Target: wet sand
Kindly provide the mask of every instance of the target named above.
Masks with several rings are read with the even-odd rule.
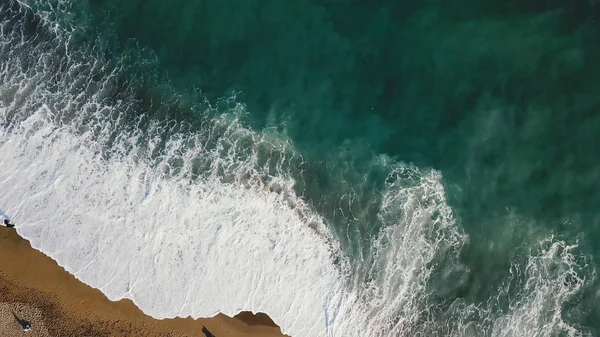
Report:
[[[19,237],[14,229],[0,228],[0,306],[0,336],[53,336],[57,337],[84,336],[94,337],[99,336],[161,336],[165,337],[192,336],[207,337],[203,330],[203,326],[216,337],[227,337],[231,336],[248,337],[260,336],[267,337],[285,336],[267,315],[244,312],[234,318],[220,314],[212,318],[193,319],[189,318],[181,318],[158,320],[145,315],[130,300],[110,301],[98,290],[86,285],[67,272],[54,261],[30,246],[29,242]],[[30,322],[32,330],[24,333],[16,318]]]

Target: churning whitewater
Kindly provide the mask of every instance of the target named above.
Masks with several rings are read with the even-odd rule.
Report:
[[[180,98],[158,98],[150,105],[140,104],[140,88],[126,77],[127,62],[108,58],[90,46],[81,46],[73,42],[73,31],[17,2],[5,1],[0,7],[0,207],[19,223],[17,232],[83,282],[99,289],[112,300],[130,298],[146,313],[157,318],[181,316],[206,317],[222,312],[231,316],[243,310],[267,313],[290,336],[544,336],[585,334],[562,321],[561,308],[586,281],[577,275],[573,247],[551,237],[539,244],[525,264],[511,266],[512,278],[486,303],[435,303],[429,284],[436,273],[469,273],[457,258],[467,239],[446,200],[439,172],[396,161],[383,155],[373,157],[372,164],[388,171],[376,218],[382,225],[358,257],[344,249],[341,236],[315,206],[298,196],[294,187],[311,166],[283,135],[253,131],[243,124],[244,105],[237,103],[219,115],[206,110],[203,124],[195,129],[168,119],[154,118],[154,111],[167,108]],[[510,303],[508,311],[497,306],[502,300]],[[519,288],[509,295],[505,289]]]

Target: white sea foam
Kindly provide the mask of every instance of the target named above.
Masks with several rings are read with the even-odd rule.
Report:
[[[134,164],[126,158],[104,161],[79,143],[80,139],[37,119],[37,113],[23,124],[37,124],[37,131],[28,137],[26,132],[11,134],[0,148],[3,154],[0,165],[12,168],[1,173],[2,189],[0,201],[20,223],[19,232],[31,241],[32,245],[48,254],[81,280],[100,289],[113,301],[128,296],[148,314],[159,318],[180,315],[211,316],[221,311],[232,315],[241,310],[277,312],[275,318],[292,331],[304,335],[318,335],[309,322],[320,322],[326,297],[341,290],[339,286],[340,272],[331,266],[331,251],[296,213],[288,208],[279,195],[256,188],[246,188],[209,179],[195,184],[162,178],[151,168],[141,163]]]
[[[321,221],[315,214],[308,220],[291,208],[282,196],[259,187],[221,183],[217,177],[195,182],[161,177],[159,170],[127,156],[104,160],[85,144],[82,136],[77,136],[51,123],[44,108],[20,124],[19,130],[13,130],[0,145],[0,165],[5,168],[0,175],[0,204],[11,211],[19,223],[19,233],[30,240],[33,246],[51,256],[79,279],[100,289],[111,299],[130,298],[147,313],[158,318],[178,316],[206,317],[221,312],[232,315],[242,310],[266,311],[289,333],[296,336],[344,335],[361,331],[373,336],[404,332],[414,328],[420,311],[429,269],[426,265],[441,247],[445,229],[434,227],[451,225],[451,214],[440,215],[439,224],[429,218],[440,205],[443,212],[448,212],[439,183],[439,174],[431,172],[414,187],[390,190],[386,208],[381,214],[397,221],[395,225],[384,229],[375,244],[377,253],[376,276],[370,286],[353,293],[348,290],[343,270],[333,264],[332,254],[340,253],[330,241],[307,224]],[[403,170],[419,171],[413,167],[403,166]],[[292,183],[280,180],[281,185]]]
[[[150,122],[145,132],[127,127],[122,119],[131,102],[107,100],[113,92],[118,71],[85,54],[70,49],[59,31],[56,40],[40,46],[24,39],[16,32],[0,34],[0,207],[18,223],[18,232],[82,281],[101,290],[111,299],[131,298],[145,313],[158,318],[179,316],[206,317],[222,312],[231,316],[243,310],[268,313],[291,336],[407,336],[439,331],[431,319],[427,288],[436,257],[448,253],[453,258],[466,238],[460,234],[444,195],[439,172],[398,163],[388,177],[378,218],[384,226],[371,245],[370,268],[365,275],[354,275],[348,266],[354,262],[346,256],[320,216],[292,191],[294,180],[287,174],[284,161],[277,161],[274,172],[260,163],[259,152],[294,152],[290,144],[244,128],[232,114],[213,121],[208,129],[194,133],[175,132],[157,122]],[[507,315],[497,316],[494,310],[476,309],[491,322],[477,331],[507,336],[526,331],[530,320],[546,313],[536,305],[563,283],[560,275],[539,273],[550,254],[546,251],[527,268],[532,281]],[[453,331],[466,336],[474,319],[464,315]],[[557,309],[573,292],[577,283],[551,304]],[[547,336],[551,330],[532,330]],[[508,326],[524,327],[508,331]]]
[[[458,301],[449,313],[449,323],[445,331],[446,336],[491,336],[496,337],[541,336],[590,336],[587,332],[579,330],[565,322],[562,317],[563,305],[575,295],[585,283],[585,277],[578,275],[578,268],[573,251],[576,247],[550,237],[541,241],[538,247],[534,247],[524,264],[513,264],[510,269],[510,276],[487,302],[478,305],[465,303]]]
[[[206,132],[222,133],[215,146],[207,146],[204,134],[173,134],[160,146],[165,129],[156,124],[144,133],[122,127],[120,134],[114,134],[121,124],[119,109],[128,109],[126,103],[104,104],[106,93],[112,85],[115,71],[108,71],[100,82],[93,79],[106,67],[98,60],[87,60],[79,54],[66,60],[65,73],[60,73],[46,62],[59,57],[52,48],[21,42],[17,33],[3,36],[3,45],[32,54],[34,59],[24,59],[22,54],[5,53],[1,77],[0,140],[0,202],[19,223],[19,233],[81,280],[103,291],[110,299],[131,298],[145,312],[157,318],[180,316],[211,316],[219,312],[233,315],[242,310],[267,312],[289,333],[295,336],[344,335],[364,330],[370,318],[382,316],[365,301],[347,289],[344,257],[335,265],[332,257],[342,254],[320,218],[291,191],[292,182],[284,173],[267,178],[270,185],[277,184],[284,193],[276,193],[264,188],[265,181],[256,154],[238,155],[237,141],[249,138],[255,151],[266,146],[285,151],[285,146],[244,129],[233,120],[226,120]],[[190,181],[193,164],[198,161],[208,163],[207,174]],[[369,329],[371,335],[387,329],[374,326]],[[412,268],[422,268],[425,260]]]
[[[583,286],[585,280],[576,273],[577,265],[572,251],[576,246],[568,245],[561,241],[555,241],[552,237],[540,242],[540,252],[529,257],[528,261],[521,272],[520,266],[512,265],[511,272],[515,280],[525,280],[524,284],[519,284],[519,295],[511,299],[508,312],[495,319],[492,329],[492,336],[502,337],[521,336],[551,336],[559,331],[565,336],[582,336],[581,332],[564,322],[562,318],[562,306],[570,298]],[[510,287],[510,283],[506,283],[506,287]]]

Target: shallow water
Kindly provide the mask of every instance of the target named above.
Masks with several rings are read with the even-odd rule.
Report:
[[[595,243],[600,234],[594,193],[597,189],[598,78],[600,55],[595,27],[597,5],[524,2],[407,3],[343,1],[303,1],[292,5],[274,1],[241,2],[187,1],[168,6],[165,2],[63,1],[17,3],[8,1],[1,7],[0,61],[0,206],[20,225],[19,232],[83,281],[101,290],[112,299],[128,297],[154,317],[207,316],[221,311],[231,315],[243,310],[265,311],[292,336],[415,336],[573,336],[598,334],[598,283],[594,277],[600,253]]]

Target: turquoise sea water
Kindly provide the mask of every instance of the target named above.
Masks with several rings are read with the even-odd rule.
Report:
[[[377,279],[382,253],[373,247],[394,245],[376,240],[391,222],[411,216],[409,210],[389,207],[388,189],[408,190],[422,183],[428,169],[437,171],[460,236],[465,238],[460,245],[442,243],[425,265],[432,275],[422,281],[429,311],[423,311],[406,331],[428,335],[467,335],[530,336],[600,335],[600,285],[595,274],[600,264],[600,34],[600,5],[593,1],[377,1],[307,0],[288,2],[271,0],[237,1],[184,0],[176,2],[88,0],[74,3],[57,1],[28,3],[32,22],[41,16],[70,34],[70,45],[122,70],[105,100],[132,102],[103,144],[107,150],[125,129],[151,133],[154,120],[170,126],[157,136],[159,144],[178,132],[208,134],[204,146],[225,152],[218,140],[227,135],[227,126],[215,127],[216,120],[232,118],[232,110],[240,124],[275,144],[252,152],[250,139],[228,145],[239,149],[233,163],[255,156],[264,182],[279,174],[294,181],[292,191],[323,219],[349,266],[349,283],[357,287]],[[510,315],[525,315],[526,310],[540,312],[525,330],[510,330]],[[200,160],[192,164],[190,179],[201,179],[211,163]],[[53,35],[32,23],[31,30],[23,32],[43,41]],[[550,261],[532,273],[529,268],[539,256]],[[175,174],[185,166],[173,159],[168,174]],[[435,211],[427,215],[434,224],[445,215]],[[150,156],[156,160],[164,154],[160,144]],[[221,175],[225,183],[235,181],[224,168]],[[17,125],[18,117],[5,119],[3,126]],[[3,24],[8,27],[8,6],[3,6]],[[450,322],[460,316],[465,324],[454,328]],[[152,147],[141,138],[131,146]],[[437,236],[438,225],[432,225],[428,238]],[[376,332],[399,334],[393,327]],[[393,323],[403,312],[399,311],[388,319]],[[275,194],[282,186],[269,184]],[[104,67],[93,76],[103,77]]]

